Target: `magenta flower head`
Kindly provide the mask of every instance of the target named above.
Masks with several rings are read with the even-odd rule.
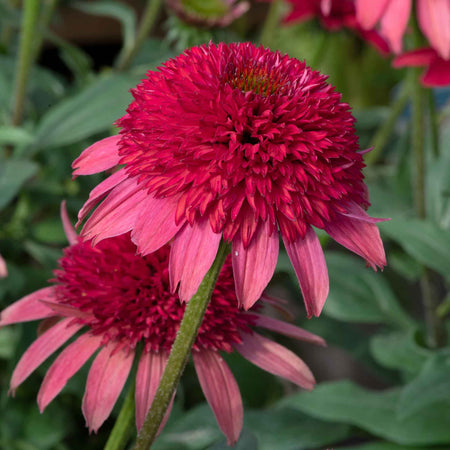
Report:
[[[136,379],[136,426],[140,429],[153,399],[186,306],[169,288],[169,249],[166,245],[156,252],[143,257],[136,254],[136,246],[132,243],[128,234],[104,240],[95,247],[81,241],[71,226],[63,208],[63,223],[71,245],[65,249],[52,286],[41,289],[21,299],[4,310],[1,315],[0,326],[22,322],[44,319],[40,326],[40,335],[25,352],[13,372],[10,388],[13,392],[35,369],[69,340],[76,335],[54,361],[46,373],[38,394],[38,404],[41,411],[54,399],[73,375],[98,351],[89,371],[82,406],[83,413],[90,430],[96,431],[108,417],[129,375],[134,357],[139,357]],[[255,311],[247,312],[239,309],[233,284],[231,262],[227,260],[222,270],[191,353],[199,380],[205,396],[230,444],[235,443],[241,431],[243,418],[243,407],[238,385],[220,353],[236,351],[264,370],[282,377],[306,389],[312,389],[315,383],[313,375],[303,361],[288,349],[255,332],[254,328],[264,328],[319,345],[325,345],[321,338],[293,325],[259,313],[260,303]],[[267,298],[265,302],[283,308],[278,300]],[[138,344],[143,348],[141,353],[137,352]]]
[[[378,229],[365,211],[369,204],[361,170],[364,165],[349,107],[323,76],[296,59],[247,43],[234,44],[211,44],[192,48],[153,71],[132,91],[134,98],[125,116],[118,121],[120,135],[107,138],[86,149],[73,164],[75,176],[95,173],[120,165],[124,166],[96,187],[78,215],[81,221],[100,199],[105,198],[85,224],[81,235],[96,242],[131,231],[131,237],[141,254],[148,255],[171,240],[169,272],[172,292],[179,287],[180,300],[187,301],[192,297],[213,261],[222,238],[232,243],[232,263],[238,301],[247,310],[257,301],[274,273],[278,255],[280,234],[298,278],[309,318],[320,313],[328,293],[328,274],[322,249],[313,227],[325,230],[334,239],[365,259],[372,268],[385,266],[385,256]]]

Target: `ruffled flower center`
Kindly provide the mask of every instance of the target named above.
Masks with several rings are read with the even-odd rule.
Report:
[[[144,257],[136,255],[136,248],[127,235],[104,240],[94,247],[80,240],[77,244],[67,248],[59,262],[61,268],[55,272],[57,285],[56,289],[58,302],[71,307],[69,315],[73,315],[77,321],[89,327],[94,335],[103,335],[103,345],[112,340],[117,342],[118,347],[133,348],[142,340],[146,351],[169,351],[174,340],[185,309],[185,304],[181,303],[177,295],[170,292],[168,267],[169,247],[164,247],[160,250]],[[211,349],[231,352],[233,343],[241,343],[240,332],[251,332],[250,326],[255,323],[252,316],[239,310],[237,304],[232,276],[231,262],[227,260],[220,276],[193,349]]]

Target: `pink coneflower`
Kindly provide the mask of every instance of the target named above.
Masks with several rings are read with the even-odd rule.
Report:
[[[6,263],[4,259],[3,259],[1,255],[0,256],[0,278],[5,278],[8,274]]]
[[[355,0],[288,0],[288,3],[293,7],[285,19],[285,23],[296,22],[302,22],[317,17],[322,25],[324,27],[331,31],[335,31],[344,28],[348,28],[357,34],[363,39],[369,42],[379,51],[384,54],[389,52],[389,47],[379,33],[373,30],[363,28],[356,19]]]
[[[153,71],[132,91],[135,99],[118,125],[122,128],[119,136],[109,137],[86,149],[74,163],[74,175],[88,175],[120,165],[124,166],[96,187],[79,214],[80,222],[98,202],[107,196],[86,222],[82,234],[94,242],[131,231],[131,237],[141,254],[146,255],[172,240],[169,269],[172,292],[179,287],[180,300],[189,301],[214,260],[221,238],[232,243],[232,263],[238,301],[247,309],[257,301],[274,273],[278,255],[280,233],[302,289],[308,316],[319,315],[328,293],[328,274],[322,249],[313,227],[323,229],[337,241],[365,259],[372,268],[385,266],[385,255],[377,227],[365,211],[369,204],[362,174],[363,162],[349,107],[326,81],[326,77],[293,58],[247,43],[236,44],[212,44],[192,48]]]
[[[411,13],[412,7],[412,0],[356,0],[357,15],[358,20],[362,27],[368,30],[373,28],[380,22],[380,32],[388,41],[392,49],[395,53],[401,52],[403,36],[406,30]],[[419,26],[431,45],[443,60],[450,60],[450,0],[417,0],[416,7]]]
[[[22,356],[13,373],[10,388],[13,392],[36,368],[70,339],[77,336],[58,356],[48,370],[38,393],[38,405],[42,412],[73,375],[98,351],[89,371],[82,406],[89,430],[97,431],[109,415],[129,375],[133,360],[137,356],[139,360],[136,378],[136,426],[140,429],[152,401],[185,309],[185,304],[170,290],[169,273],[169,250],[166,245],[156,252],[143,257],[136,255],[136,246],[132,243],[128,234],[104,240],[94,248],[77,237],[63,209],[63,222],[70,244],[60,261],[53,285],[30,294],[5,309],[1,315],[0,326],[45,318],[40,327],[41,334]],[[254,364],[269,372],[285,378],[306,389],[313,389],[314,377],[304,362],[288,349],[255,332],[254,328],[264,328],[316,344],[325,345],[321,338],[295,326],[261,314],[257,310],[250,312],[239,310],[233,284],[231,263],[228,259],[222,270],[192,350],[192,357],[203,392],[230,444],[236,443],[242,427],[243,407],[237,383],[220,353],[237,351]],[[266,299],[276,305],[277,300]]]

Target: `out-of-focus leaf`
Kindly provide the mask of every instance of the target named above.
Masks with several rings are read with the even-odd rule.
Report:
[[[442,402],[446,402],[450,408],[450,351],[446,349],[430,358],[425,364],[422,370],[417,377],[405,386],[399,400],[398,409],[399,418],[407,418],[415,414],[425,413],[424,411],[427,407],[431,407]],[[441,420],[446,420],[445,416]]]
[[[339,446],[339,450],[409,450],[407,449],[416,450],[430,450],[430,447],[416,446],[409,446],[394,444],[394,443],[378,441],[379,442],[373,442],[360,445],[340,447]],[[433,446],[433,450],[447,450],[447,447],[437,447]]]
[[[58,217],[54,217],[38,223],[33,227],[34,237],[41,242],[52,244],[58,243],[61,244],[67,244],[67,239],[64,233],[61,221]]]
[[[10,126],[4,126],[0,128],[0,146],[5,144],[9,145],[28,144],[33,141],[33,136],[29,132],[22,128]]]
[[[411,374],[415,374],[419,372],[423,365],[432,354],[431,351],[417,344],[415,337],[416,333],[413,329],[407,333],[401,332],[395,332],[383,335],[377,335],[371,338],[370,347],[372,354],[378,363],[386,367],[393,369],[397,369]]]
[[[243,429],[238,441],[232,448],[235,450],[259,450],[258,441],[255,435],[247,429]],[[209,450],[228,450],[231,448],[227,444],[226,439],[223,439],[222,441],[210,447]]]
[[[101,77],[94,82],[87,88],[73,97],[63,101],[54,107],[45,114],[37,128],[34,150],[70,144],[100,132],[105,131],[113,126],[113,122],[124,115],[127,106],[132,98],[129,91],[139,81],[139,77],[122,74],[114,74]]]
[[[368,391],[347,381],[337,382],[323,383],[315,388],[311,393],[303,393],[289,397],[281,402],[283,406],[294,408],[314,417],[335,422],[356,425],[376,436],[381,437],[401,445],[427,445],[442,444],[450,442],[450,427],[448,427],[448,419],[450,415],[450,404],[436,404],[404,419],[399,418],[397,414],[398,403],[402,394],[401,389],[394,389],[382,391]]]
[[[61,250],[57,249],[31,241],[27,241],[23,244],[25,248],[28,252],[31,255],[44,266],[47,268],[52,269],[56,267],[56,262],[61,256]]]
[[[17,339],[17,334],[18,330],[12,327],[4,327],[0,329],[0,359],[9,359],[13,354],[15,346]]]
[[[75,2],[73,6],[89,14],[112,17],[120,21],[122,27],[123,41],[123,49],[126,51],[133,47],[135,39],[136,29],[136,16],[133,8],[123,3],[112,1],[103,1],[101,2]]]
[[[313,419],[295,410],[286,408],[279,408],[275,409],[256,411],[246,410],[244,416],[245,427],[249,429],[257,436],[259,444],[258,450],[294,450],[310,448],[319,448],[344,439],[349,435],[349,427],[345,425],[327,422],[320,420]]]
[[[167,43],[167,42],[159,39],[151,38],[147,38],[137,53],[133,60],[132,68],[141,67],[142,71],[152,70],[161,63],[174,56],[174,52]]]
[[[381,223],[380,227],[383,233],[391,238],[401,245],[405,251],[424,265],[433,269],[445,277],[450,278],[450,230],[441,229],[432,223],[428,221],[410,218],[411,219],[397,219],[387,223]]]
[[[18,192],[24,183],[36,173],[38,169],[38,165],[31,161],[24,159],[10,159],[6,160],[0,161],[0,209],[4,208],[14,197]]]
[[[379,273],[375,273],[365,267],[364,263],[351,255],[333,251],[326,251],[326,258],[330,281],[330,293],[324,308],[324,312],[331,317],[341,320],[356,322],[378,323],[388,321],[404,328],[408,328],[413,325],[412,319],[403,311],[398,302],[388,283]],[[280,252],[277,269],[288,272],[293,280],[296,280],[295,273],[287,256],[284,252]]]
[[[422,267],[420,263],[409,255],[401,250],[398,251],[394,249],[391,249],[388,256],[389,258],[388,266],[407,279],[412,281],[417,280],[420,276],[422,272]]]

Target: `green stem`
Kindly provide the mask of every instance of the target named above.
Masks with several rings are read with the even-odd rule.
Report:
[[[221,242],[215,261],[205,276],[196,293],[187,304],[183,318],[178,332],[170,353],[168,361],[157,391],[133,450],[148,450],[152,444],[159,429],[165,413],[183,371],[212,294],[218,276],[228,253],[228,246],[225,242]]]
[[[135,386],[133,382],[126,397],[121,410],[106,444],[104,450],[123,450],[131,436],[131,432],[134,422],[134,413],[135,409],[134,404]]]
[[[18,61],[15,78],[14,101],[13,112],[11,121],[12,125],[16,126],[20,124],[22,120],[26,90],[30,69],[32,65],[34,55],[33,50],[36,37],[35,32],[36,24],[39,12],[40,4],[39,0],[24,0],[24,9],[22,17],[21,34]]]
[[[270,4],[269,9],[262,28],[260,40],[262,45],[266,47],[273,45],[274,41],[274,35],[276,30],[279,23],[281,2],[280,0],[272,0]]]
[[[371,152],[366,155],[365,160],[366,165],[372,165],[378,161],[392,133],[399,117],[405,108],[410,95],[408,88],[405,83],[401,88],[397,97],[390,109],[388,117],[378,129],[372,141],[373,149]]]
[[[139,26],[133,46],[123,51],[119,56],[117,60],[116,68],[121,71],[126,70],[130,65],[134,57],[149,34],[156,21],[161,4],[161,0],[148,0]]]
[[[38,33],[35,40],[34,44],[33,53],[34,60],[38,59],[44,40],[44,36],[51,19],[54,11],[56,7],[58,0],[45,0],[42,7],[42,11],[38,25]]]
[[[433,89],[429,89],[428,91],[429,109],[429,113],[431,133],[431,145],[434,157],[438,157],[440,153],[439,144],[439,122],[436,107]]]

